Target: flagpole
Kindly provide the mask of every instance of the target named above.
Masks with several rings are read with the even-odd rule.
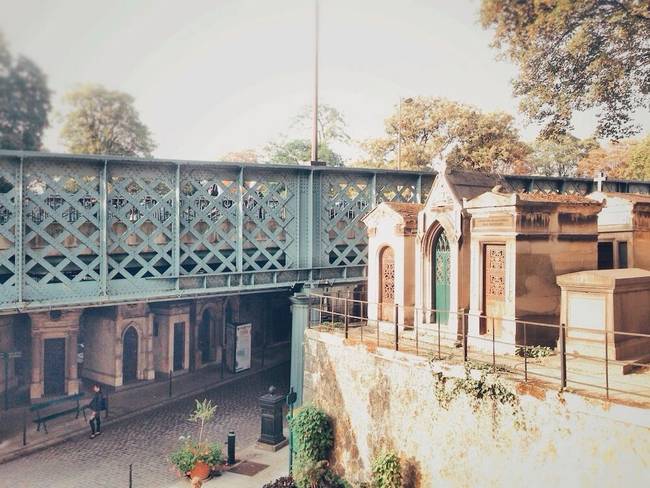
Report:
[[[314,81],[313,104],[313,110],[311,152],[311,160],[312,164],[316,164],[318,161],[318,73],[319,41],[319,0],[315,0],[314,4],[315,12],[314,19],[315,23],[314,36]]]

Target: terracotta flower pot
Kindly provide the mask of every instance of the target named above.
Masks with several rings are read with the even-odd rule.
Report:
[[[190,472],[190,480],[195,477],[199,477],[202,481],[208,478],[210,474],[211,470],[210,466],[206,463],[202,461],[198,461]]]

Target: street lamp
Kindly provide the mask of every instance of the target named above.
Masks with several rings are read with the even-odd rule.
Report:
[[[410,98],[403,99],[401,96],[399,100],[398,117],[398,130],[397,153],[397,169],[401,171],[401,137],[402,115],[402,104],[410,104],[413,102],[413,98],[409,97]]]

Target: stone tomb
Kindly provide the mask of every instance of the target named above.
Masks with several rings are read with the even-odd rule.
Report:
[[[599,255],[598,269],[605,269],[635,267],[650,270],[650,215],[650,195],[595,192],[588,196],[593,199],[602,202],[604,206],[598,217],[598,225],[599,237],[598,241]]]
[[[369,262],[368,277],[369,283],[380,283],[380,286],[369,286],[368,291],[368,319],[373,320],[380,320],[392,322],[395,320],[395,304],[399,305],[399,315],[397,319],[400,324],[412,324],[414,316],[415,276],[415,245],[417,226],[417,214],[424,207],[418,204],[398,203],[382,203],[363,218],[368,229],[369,239]]]
[[[567,352],[604,358],[606,343],[608,357],[617,361],[642,362],[650,362],[650,338],[624,334],[650,334],[650,271],[635,268],[625,269],[583,271],[559,276],[557,282],[561,289],[561,320],[567,327],[566,338]],[[627,372],[630,368],[623,367],[623,372]]]
[[[491,339],[493,334],[499,343],[496,348],[501,352],[512,352],[516,344],[524,344],[522,321],[558,324],[560,312],[560,290],[556,283],[557,276],[565,273],[597,268],[597,216],[602,207],[601,203],[577,195],[505,193],[498,187],[465,203],[465,207],[471,215],[470,309],[468,323],[470,342],[474,347],[492,349]],[[526,324],[526,343],[554,346],[559,333],[556,328]]]

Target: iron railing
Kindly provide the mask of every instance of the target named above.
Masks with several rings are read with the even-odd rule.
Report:
[[[550,385],[582,394],[635,404],[650,404],[650,334],[623,332],[583,327],[568,327],[564,324],[556,324],[506,318],[466,312],[405,306],[368,301],[340,293],[311,293],[308,327],[340,335],[351,341],[439,360],[468,363],[482,367],[489,365],[495,371],[516,375],[524,381]],[[616,359],[612,352],[630,340],[637,341],[647,340],[647,362]]]

